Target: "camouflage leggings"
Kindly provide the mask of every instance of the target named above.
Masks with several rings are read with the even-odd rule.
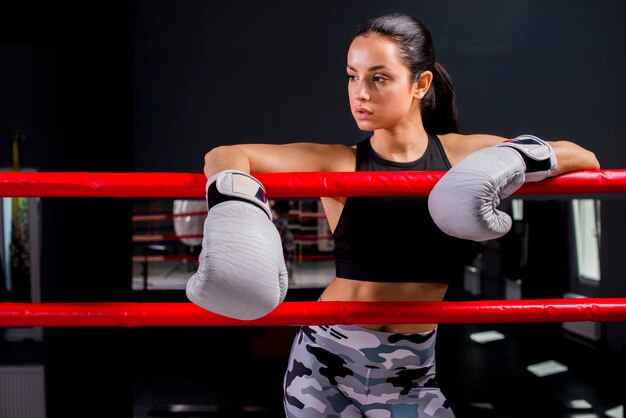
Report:
[[[370,330],[356,325],[340,326],[305,326],[301,328],[294,341],[284,382],[284,405],[287,418],[351,418],[355,417],[390,418],[455,418],[435,379],[435,351],[436,331],[412,334],[396,334]]]

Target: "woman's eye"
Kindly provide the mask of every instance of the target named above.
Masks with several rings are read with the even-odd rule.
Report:
[[[356,76],[349,74],[346,75],[346,76],[349,81],[354,81],[356,78]]]
[[[387,81],[387,79],[385,77],[381,76],[374,76],[373,79],[376,83],[383,83]]]

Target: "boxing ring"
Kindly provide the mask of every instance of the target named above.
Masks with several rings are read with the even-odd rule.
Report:
[[[503,300],[440,302],[284,302],[268,315],[257,320],[236,320],[209,312],[191,303],[145,303],[123,302],[73,303],[0,303],[0,326],[81,326],[145,327],[152,326],[267,326],[384,323],[468,323],[573,322],[587,321],[596,322],[626,321],[626,298],[576,298],[570,299]],[[203,174],[181,173],[116,173],[0,172],[0,197],[190,198],[204,198],[206,179]],[[367,172],[349,173],[294,172],[290,173],[261,173],[253,174],[266,188],[268,198],[293,198],[351,196],[426,196],[444,172]],[[613,170],[585,170],[568,173],[539,182],[525,183],[515,195],[565,195],[626,193],[626,169]]]

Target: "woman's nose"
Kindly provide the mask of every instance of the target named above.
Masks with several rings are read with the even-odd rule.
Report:
[[[362,81],[357,81],[354,86],[353,93],[353,98],[358,101],[366,101],[370,99],[368,87],[366,83]]]

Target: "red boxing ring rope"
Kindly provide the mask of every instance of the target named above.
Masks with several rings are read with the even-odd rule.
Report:
[[[205,310],[191,303],[131,303],[127,302],[93,303],[0,303],[0,326],[122,326],[126,327],[147,326],[269,326],[330,324],[431,323],[567,322],[586,321],[598,322],[626,321],[626,298],[577,298],[507,301],[440,302],[284,302],[265,317],[252,321],[242,321],[221,316]],[[0,197],[107,197],[130,198],[145,197],[204,198],[206,178],[203,174],[179,173],[74,173],[2,172],[0,176]],[[253,173],[265,186],[269,197],[288,197],[418,195],[426,196],[444,172],[365,172],[353,173],[341,172]],[[612,170],[583,170],[564,174],[538,182],[524,184],[515,194],[597,194],[626,192],[626,169]]]
[[[153,172],[135,173],[1,172],[0,177],[0,196],[9,197],[80,197],[159,198],[204,198],[206,179],[203,174]],[[294,198],[344,196],[375,196],[427,195],[444,172],[440,171],[422,172],[404,172],[302,172],[280,173],[253,173],[264,185],[269,197],[290,197]],[[567,173],[538,182],[525,183],[515,194],[562,194],[621,193],[626,192],[626,169],[609,170],[583,170]]]
[[[127,327],[150,326],[289,326],[331,324],[422,323],[501,323],[586,321],[599,322],[626,321],[626,298],[577,298],[573,299],[547,299],[508,301],[444,302],[285,302],[268,315],[257,320],[245,321],[228,318],[207,311],[191,303],[129,303],[125,302],[97,303],[0,303],[0,326],[116,326]]]

